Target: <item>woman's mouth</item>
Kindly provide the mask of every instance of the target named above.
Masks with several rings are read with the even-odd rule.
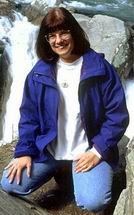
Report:
[[[60,45],[54,45],[53,48],[62,49],[66,48],[68,45],[69,44],[60,44],[62,45],[58,44]]]

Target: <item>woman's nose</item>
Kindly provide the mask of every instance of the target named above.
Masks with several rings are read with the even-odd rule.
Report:
[[[56,34],[56,37],[55,42],[58,43],[62,41],[62,36],[61,38],[60,34]]]

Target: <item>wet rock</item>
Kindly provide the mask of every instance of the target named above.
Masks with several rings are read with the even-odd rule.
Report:
[[[134,213],[134,180],[134,138],[132,139],[128,145],[128,147],[126,159],[127,163],[126,170],[126,178],[127,182],[126,183],[126,187],[122,192],[115,208],[114,214],[112,215],[133,215]]]
[[[14,10],[14,3],[13,5],[10,1],[6,0],[1,0],[0,3],[0,16],[5,16],[8,15],[9,17],[12,10],[13,8]]]
[[[26,214],[29,215],[49,215],[49,213],[44,209],[42,209],[28,200],[27,198],[20,198],[13,196],[9,195],[0,189],[0,215],[12,215],[10,214],[19,215],[17,214],[22,215]]]
[[[30,3],[32,4],[26,5],[22,5],[22,13],[29,18],[27,19],[33,23],[33,24],[38,25],[39,25],[44,16],[47,12],[49,7],[52,7],[57,5],[57,6],[63,2],[60,0],[51,1],[47,0],[34,0]]]
[[[0,81],[0,138],[2,138],[3,134],[3,123],[5,122],[3,122],[5,110],[5,101],[6,103],[5,96],[5,88],[7,77],[7,68],[6,70],[3,64],[4,54],[3,56],[5,46],[3,42],[1,40],[0,42],[0,78],[1,76]],[[5,65],[6,67],[6,64]]]
[[[127,22],[126,25],[129,30],[131,34],[130,43],[130,47],[132,51],[131,60],[132,58],[133,63],[132,67],[129,73],[129,77],[131,80],[134,76],[134,23],[132,22]]]
[[[11,75],[8,71],[9,66],[10,62],[9,56],[8,55],[6,51],[5,50],[1,56],[1,64],[0,77],[1,75],[0,84],[0,139],[2,139],[4,130],[3,128],[4,122],[4,117],[6,113],[6,105],[10,95],[10,91],[12,83],[12,79]]]
[[[89,38],[90,43],[92,48],[101,53],[104,53],[107,60],[115,66],[121,76],[123,75],[127,76],[129,71],[131,67],[132,68],[133,61],[132,60],[132,50],[129,43],[130,37],[131,36],[130,32],[126,26],[124,22],[116,18],[102,15],[96,15],[92,18],[88,18],[87,16],[79,15],[81,14],[75,15],[74,13],[74,15],[86,32]]]

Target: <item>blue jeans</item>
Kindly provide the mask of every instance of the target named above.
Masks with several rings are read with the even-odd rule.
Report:
[[[113,175],[113,171],[111,167],[104,161],[101,161],[98,165],[89,171],[82,173],[76,173],[74,170],[75,166],[75,162],[71,162],[72,166],[72,174],[74,189],[74,193],[76,202],[78,206],[84,209],[95,212],[103,209],[110,203],[111,199],[111,194]],[[13,193],[17,195],[25,195],[29,194],[51,179],[54,175],[56,170],[57,170],[61,167],[64,167],[64,164],[70,161],[58,161],[56,160],[50,155],[48,159],[43,163],[36,163],[33,161],[32,165],[32,169],[31,176],[29,179],[26,174],[26,169],[23,170],[21,178],[21,182],[18,186],[15,178],[12,184],[9,183],[9,179],[6,177],[7,173],[7,170],[4,170],[1,182],[2,189],[9,193]]]

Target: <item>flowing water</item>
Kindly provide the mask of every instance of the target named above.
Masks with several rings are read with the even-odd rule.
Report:
[[[9,60],[10,64],[8,66],[8,72],[10,75],[10,79],[13,80],[11,87],[10,86],[10,84],[7,79],[7,88],[9,88],[10,87],[10,95],[6,105],[6,113],[4,118],[3,137],[1,141],[0,140],[0,144],[8,143],[15,139],[18,134],[18,132],[17,134],[18,129],[19,109],[19,107],[21,103],[23,87],[25,78],[27,74],[31,69],[34,64],[37,60],[34,49],[36,33],[37,27],[36,27],[29,22],[28,22],[27,18],[23,16],[19,13],[15,13],[16,18],[14,22],[11,22],[10,19],[4,17],[0,19],[0,40],[2,40],[5,44],[5,50],[7,53]]]
[[[92,15],[100,13],[103,14],[114,16],[124,20],[130,21],[134,22],[134,0],[85,0],[77,1],[65,0],[64,3],[73,7],[79,12]]]

